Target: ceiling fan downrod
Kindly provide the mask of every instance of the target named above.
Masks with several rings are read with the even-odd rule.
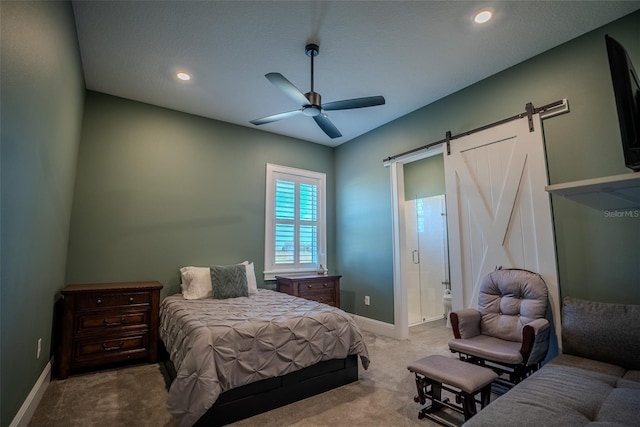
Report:
[[[302,111],[306,116],[313,117],[319,115],[321,112],[321,95],[314,91],[314,57],[318,55],[319,51],[319,46],[316,44],[307,44],[305,48],[306,55],[310,57],[311,61],[311,74],[310,91],[305,94],[305,96],[308,100],[310,105],[302,107]]]
[[[314,57],[318,55],[319,53],[319,46],[316,44],[307,44],[305,48],[306,55],[310,57],[311,61],[311,86],[310,84],[311,89],[310,92],[313,93],[314,91]]]

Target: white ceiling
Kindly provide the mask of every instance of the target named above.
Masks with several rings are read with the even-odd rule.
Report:
[[[86,85],[88,89],[164,107],[330,146],[336,146],[500,71],[640,8],[639,1],[218,1],[74,1],[73,6]],[[270,72],[280,72],[304,93],[310,90],[310,61],[303,50],[307,42],[318,42],[321,51],[315,61],[315,90],[322,95],[323,102],[377,95],[386,97],[386,105],[361,109],[327,112],[330,118],[344,136],[333,140],[326,136],[309,117],[300,116],[257,127],[248,122],[253,119],[300,108],[263,76]],[[486,7],[493,9],[494,18],[482,27],[472,22],[473,13]],[[186,70],[194,76],[186,83],[174,78],[177,70]]]

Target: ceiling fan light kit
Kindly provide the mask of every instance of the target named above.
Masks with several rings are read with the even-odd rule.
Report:
[[[305,45],[305,54],[310,57],[311,63],[311,86],[310,91],[304,94],[280,73],[268,73],[265,76],[270,82],[295,102],[301,105],[300,109],[273,115],[251,121],[252,124],[259,125],[270,123],[301,114],[308,117],[312,117],[318,126],[332,139],[343,136],[330,120],[324,111],[333,111],[368,107],[386,104],[383,96],[377,96],[349,99],[331,102],[324,104],[321,101],[321,95],[314,90],[314,59],[319,53],[319,45],[312,43]]]

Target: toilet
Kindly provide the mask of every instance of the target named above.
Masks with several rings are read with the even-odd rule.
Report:
[[[451,292],[449,289],[445,289],[445,291],[443,297],[444,315],[446,319],[446,327],[451,329],[450,315],[452,308]]]

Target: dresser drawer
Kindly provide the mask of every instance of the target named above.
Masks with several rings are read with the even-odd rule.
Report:
[[[146,332],[142,334],[106,338],[95,340],[79,341],[75,344],[74,361],[83,364],[90,361],[102,362],[106,362],[137,357],[145,357],[147,353],[149,336]]]
[[[129,305],[148,304],[150,303],[150,294],[147,292],[134,292],[130,293],[94,294],[88,294],[77,297],[77,303],[78,309],[89,309],[105,307],[125,306]]]
[[[138,328],[146,328],[149,323],[150,310],[139,310],[135,311],[128,311],[96,313],[78,314],[76,325],[77,325],[76,334],[107,333],[112,330],[124,330]]]

